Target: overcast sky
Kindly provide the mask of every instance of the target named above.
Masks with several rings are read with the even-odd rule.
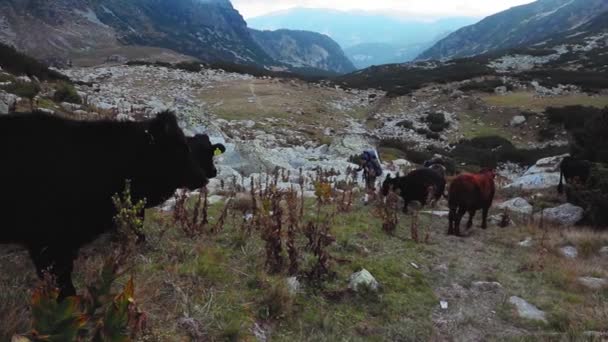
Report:
[[[481,17],[493,14],[517,5],[533,2],[533,0],[232,0],[234,7],[246,18],[258,16],[295,7],[324,8],[330,8],[340,10],[359,10],[388,13],[404,17],[433,18],[456,16],[466,16]]]

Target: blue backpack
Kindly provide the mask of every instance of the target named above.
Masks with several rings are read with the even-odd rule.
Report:
[[[383,172],[375,151],[371,150],[365,150],[363,154],[363,158],[365,161],[366,166],[367,166],[373,169],[376,177],[381,176]]]

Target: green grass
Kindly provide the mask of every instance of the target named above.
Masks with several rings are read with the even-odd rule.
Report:
[[[604,95],[598,96],[578,95],[569,95],[553,97],[536,97],[534,93],[528,92],[515,92],[503,96],[499,95],[493,95],[483,96],[482,98],[490,105],[502,107],[515,107],[527,110],[540,112],[549,107],[563,107],[571,105],[576,105],[591,106],[601,108],[608,106],[608,96]]]
[[[151,283],[142,285],[150,289],[161,286],[156,282],[175,282],[188,298],[186,307],[191,317],[205,323],[205,329],[214,340],[226,336],[250,337],[249,327],[255,322],[273,322],[273,341],[326,341],[345,340],[428,339],[432,333],[431,310],[438,304],[425,275],[411,266],[410,262],[420,262],[419,247],[412,242],[386,236],[380,229],[380,220],[373,215],[371,207],[360,207],[356,211],[336,217],[332,230],[338,242],[330,247],[330,255],[348,262],[332,263],[336,276],[323,283],[321,287],[313,286],[302,279],[303,291],[290,301],[284,298],[282,286],[287,275],[267,275],[264,268],[265,255],[262,242],[257,235],[244,239],[238,228],[240,219],[230,220],[221,233],[189,241],[178,231],[169,230],[157,252],[151,255],[151,264],[139,269],[137,273]],[[362,268],[368,269],[382,285],[379,293],[354,294],[348,291],[348,276]],[[165,228],[158,213],[152,213],[146,229],[153,234]],[[154,313],[169,304],[163,299],[148,302]],[[157,326],[165,326],[175,319],[176,312],[157,322]],[[215,204],[209,214],[216,219],[221,206]],[[354,246],[366,246],[370,254],[361,254]],[[405,221],[397,235],[405,235]],[[315,218],[313,210],[309,208],[308,219]],[[306,267],[306,257],[302,262],[302,267]],[[235,240],[244,242],[235,245]],[[368,335],[367,329],[374,333]]]

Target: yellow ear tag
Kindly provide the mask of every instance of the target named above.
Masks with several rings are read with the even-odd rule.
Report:
[[[216,148],[214,151],[214,156],[219,156],[223,154],[220,148]]]

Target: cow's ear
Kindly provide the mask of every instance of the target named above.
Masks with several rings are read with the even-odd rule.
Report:
[[[219,143],[214,145],[213,144],[212,148],[214,152],[214,156],[218,156],[223,154],[224,152],[225,154],[226,149],[224,145]]]

